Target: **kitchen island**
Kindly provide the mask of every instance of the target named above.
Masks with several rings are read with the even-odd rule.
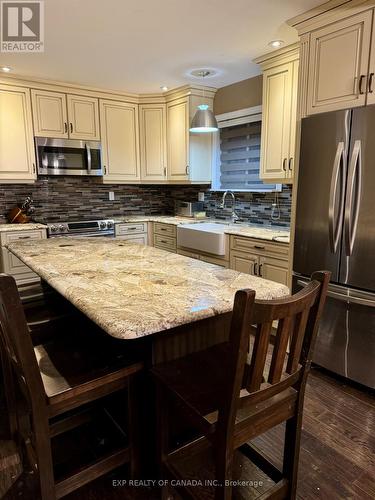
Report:
[[[119,339],[129,340],[149,337],[153,339],[153,361],[168,359],[205,346],[222,339],[227,331],[236,290],[244,288],[255,289],[257,299],[271,299],[286,296],[289,292],[287,287],[278,283],[167,252],[151,247],[109,238],[57,238],[37,241],[26,241],[10,243],[7,248],[27,265],[47,283],[108,334]],[[178,343],[176,335],[182,335],[185,339]]]

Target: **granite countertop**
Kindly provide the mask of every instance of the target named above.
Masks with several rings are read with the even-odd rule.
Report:
[[[288,295],[290,290],[284,285],[154,248],[125,241],[105,238],[57,238],[25,242],[15,242],[7,245],[9,249],[44,280],[113,337],[124,339],[134,339],[223,313],[231,311],[236,290],[244,288],[254,289],[258,299],[270,299]]]
[[[137,216],[133,217],[115,218],[115,223],[148,222],[159,222],[176,225],[193,223],[196,224],[204,222],[215,222],[225,225],[224,233],[227,234],[255,238],[289,244],[290,240],[290,230],[275,227],[263,226],[260,224],[252,224],[244,223],[234,224],[226,223],[220,220],[207,218],[201,219],[172,216]]]
[[[43,229],[47,229],[47,226],[43,224],[37,223],[14,224],[9,224],[5,223],[7,224],[0,224],[0,232],[19,231],[32,230]]]

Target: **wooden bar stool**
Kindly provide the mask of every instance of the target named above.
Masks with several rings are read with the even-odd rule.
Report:
[[[270,486],[261,497],[271,499],[295,498],[303,405],[306,381],[310,368],[313,349],[319,322],[324,305],[330,276],[330,272],[317,272],[312,275],[310,284],[297,294],[282,299],[269,301],[255,300],[255,292],[251,290],[241,290],[236,293],[230,332],[229,341],[174,361],[162,364],[153,368],[152,372],[157,384],[157,404],[160,468],[164,479],[183,479],[175,489],[184,498],[221,499],[228,500],[232,498],[254,498],[254,490],[250,487],[232,489],[231,482],[235,479],[253,479],[241,476],[241,471],[252,470],[238,464],[245,456],[256,466]],[[183,407],[187,415],[203,436],[173,451],[170,450],[168,407],[173,404]],[[283,471],[278,470],[258,449],[247,443],[252,439],[286,420]],[[251,325],[257,325],[249,365],[247,361]],[[279,321],[273,346],[270,341],[273,321]],[[267,354],[272,349],[271,365],[267,368]]]
[[[0,344],[8,405],[15,440],[22,443],[26,456],[39,477],[42,500],[53,500],[64,496],[83,485],[128,462],[133,471],[137,466],[137,444],[134,430],[137,425],[136,404],[134,390],[137,374],[144,368],[139,358],[136,347],[126,345],[126,351],[120,347],[121,342],[106,335],[91,323],[88,332],[84,326],[84,322],[76,326],[65,322],[55,340],[51,339],[47,343],[33,346],[15,281],[12,277],[2,274],[0,278]],[[86,457],[85,466],[77,460],[76,469],[67,471],[68,462],[65,455],[69,447],[73,449],[73,455],[79,452]],[[125,398],[119,402],[123,407],[120,417],[128,425],[120,427],[109,410],[114,406],[118,409],[113,400],[116,395]],[[15,396],[18,390],[23,395],[29,415],[20,415],[19,406]],[[84,440],[86,434],[89,438],[86,451]]]

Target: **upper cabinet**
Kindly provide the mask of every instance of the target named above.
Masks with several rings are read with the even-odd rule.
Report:
[[[0,182],[28,182],[36,180],[35,163],[35,155],[33,141],[33,137],[30,92],[29,89],[19,87],[4,85],[0,85]]]
[[[372,11],[367,11],[313,31],[310,38],[310,49],[307,106],[307,113],[311,114],[364,105],[366,100],[369,58],[372,21]]]
[[[145,104],[139,106],[140,134],[140,149],[141,171],[142,181],[165,181],[167,178],[167,157],[166,134],[166,104]]]
[[[260,178],[269,182],[275,182],[292,183],[293,177],[295,158],[297,111],[297,104],[299,53],[298,47],[294,45],[277,52],[269,54],[256,60],[261,66],[263,70],[263,93],[262,116],[261,147]]]
[[[33,110],[34,132],[36,136],[58,138],[68,138],[68,123],[66,101],[66,95],[61,93],[36,90],[31,90]]]
[[[332,0],[316,8],[288,21],[289,24],[297,29],[301,40],[301,48],[300,109],[299,113],[300,117],[320,113],[366,105],[375,103],[375,84],[374,80],[375,70],[375,56],[374,7],[373,3],[355,0],[343,1]]]
[[[99,140],[100,136],[99,127],[99,120],[98,99],[84,96],[72,95],[68,95],[61,93],[38,90],[31,90],[32,96],[34,127],[35,136],[58,138],[68,138],[86,140]]]
[[[168,155],[169,177],[172,180],[180,181],[189,179],[189,102],[188,98],[183,98],[168,103],[167,108],[168,132]]]
[[[138,105],[108,100],[100,100],[100,116],[104,173],[103,182],[124,183],[134,181],[140,182],[139,140],[138,123]]]
[[[176,98],[171,98],[167,103],[167,141],[168,181],[174,183],[210,183],[211,181],[213,146],[213,133],[199,134],[189,132],[190,124],[193,117],[197,110],[198,105],[203,104],[208,104],[212,110],[214,93],[210,89],[205,91],[200,90],[184,97]]]
[[[96,141],[100,139],[99,120],[99,112],[98,99],[84,96],[85,97],[74,95],[67,95],[67,104],[69,123],[69,137],[73,139],[79,139]]]

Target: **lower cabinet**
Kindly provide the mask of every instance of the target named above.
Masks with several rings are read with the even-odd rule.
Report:
[[[140,223],[120,223],[115,225],[115,235],[116,239],[126,240],[134,243],[146,245],[148,244],[148,222],[142,222]]]
[[[1,272],[8,274],[14,277],[18,285],[24,285],[39,281],[39,277],[27,266],[6,248],[5,245],[12,242],[20,240],[37,240],[46,238],[46,229],[39,229],[37,230],[15,231],[3,232],[0,234],[1,250]]]
[[[230,263],[230,268],[237,271],[261,277],[269,280],[288,285],[288,271],[289,245],[281,243],[266,242],[250,238],[231,236]]]
[[[154,223],[154,232],[153,239],[154,247],[174,253],[176,253],[177,249],[177,233],[176,226],[170,224],[160,223]]]

